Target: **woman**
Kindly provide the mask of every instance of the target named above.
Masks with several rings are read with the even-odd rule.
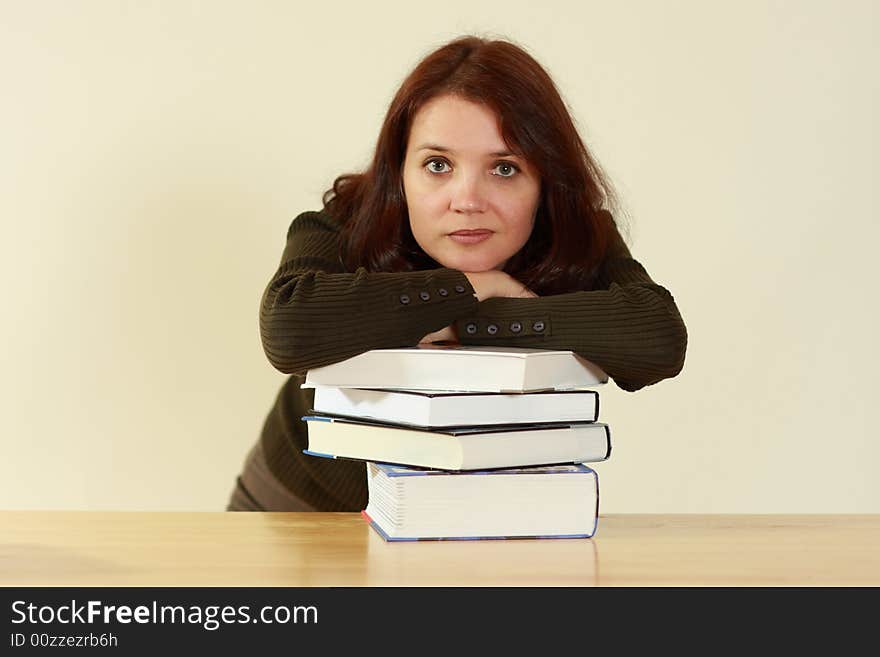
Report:
[[[603,368],[619,387],[631,392],[677,374],[683,365],[688,334],[672,297],[632,258],[607,208],[614,201],[612,191],[580,137],[549,75],[530,55],[511,43],[463,36],[428,55],[403,82],[388,110],[371,164],[365,172],[340,176],[324,196],[322,211],[301,213],[290,226],[280,266],[264,292],[260,312],[261,337],[267,358],[278,370],[292,375],[281,390],[232,494],[228,510],[283,510],[358,511],[367,505],[365,464],[306,456],[307,428],[300,418],[310,410],[314,391],[299,389],[306,371],[370,350],[444,340],[476,345],[516,346],[571,350]]]

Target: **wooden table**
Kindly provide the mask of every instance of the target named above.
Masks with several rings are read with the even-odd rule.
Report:
[[[592,540],[582,539],[386,543],[355,513],[234,513],[0,511],[0,586],[655,586],[785,586],[880,586],[880,515],[602,515],[597,534]]]

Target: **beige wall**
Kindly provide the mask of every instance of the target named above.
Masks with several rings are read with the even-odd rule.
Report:
[[[603,392],[602,417],[613,426],[613,460],[599,465],[603,512],[880,512],[880,441],[877,428],[878,313],[875,256],[878,240],[878,3],[874,2],[531,2],[356,3],[228,2],[1,2],[0,7],[0,216],[2,223],[3,322],[0,326],[0,508],[219,510],[283,379],[264,359],[256,326],[259,297],[279,258],[289,220],[301,210],[314,209],[335,175],[364,165],[391,95],[409,67],[436,45],[467,31],[510,37],[529,49],[553,74],[595,153],[615,180],[630,217],[631,249],[657,281],[672,290],[691,333],[687,363],[680,377],[630,395],[609,385]]]

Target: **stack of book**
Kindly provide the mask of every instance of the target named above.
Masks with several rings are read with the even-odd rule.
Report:
[[[413,348],[373,350],[336,364],[308,371],[303,387],[316,389],[312,414],[303,418],[308,422],[309,446],[305,453],[321,457],[366,460],[369,501],[363,515],[387,541],[412,540],[535,537],[590,537],[595,533],[598,515],[598,479],[594,470],[583,464],[605,460],[611,455],[610,428],[599,420],[598,388],[609,379],[598,367],[568,351],[425,345]]]

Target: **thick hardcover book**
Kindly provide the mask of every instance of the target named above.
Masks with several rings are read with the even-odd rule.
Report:
[[[405,391],[341,388],[319,386],[315,388],[314,409],[317,413],[367,419],[426,428],[560,422],[596,422],[599,411],[599,394],[594,390],[524,393],[520,394]]]
[[[333,458],[337,457],[455,471],[505,468],[566,463],[597,462],[609,459],[611,448],[610,429],[605,423],[559,423],[451,428],[428,430],[322,415],[303,416],[308,425],[308,454]]]
[[[607,383],[608,377],[599,367],[569,351],[516,348],[475,347],[456,345],[423,345],[410,348],[371,350],[341,362],[308,371],[303,387],[311,388],[319,385],[346,388],[372,388],[405,390],[488,392],[529,392],[541,390],[563,390],[590,387]]]
[[[517,538],[590,538],[597,529],[599,495],[597,474],[585,465],[560,465],[548,467],[455,473],[404,468],[370,462],[367,469],[369,501],[363,515],[386,541],[494,539]]]

